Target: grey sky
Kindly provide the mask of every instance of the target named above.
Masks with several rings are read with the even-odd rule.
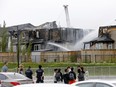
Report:
[[[85,28],[93,29],[97,29],[100,27],[98,26],[108,25],[112,25],[116,24],[116,20],[115,22],[116,16],[116,0],[0,0],[0,24],[3,24],[4,19],[6,23],[6,26],[19,25],[17,24],[31,23],[36,26],[46,22],[57,21],[57,24],[61,26],[66,26],[65,13],[63,5],[69,5],[68,7],[70,19],[71,25],[73,27],[82,28],[87,29]]]

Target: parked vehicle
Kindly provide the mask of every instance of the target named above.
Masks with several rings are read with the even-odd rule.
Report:
[[[33,84],[26,84],[15,86],[13,87],[76,87],[78,86],[74,86],[67,84],[63,84],[59,83],[61,84],[57,83],[37,83]]]
[[[103,80],[100,79],[96,80],[88,80],[77,82],[76,82],[70,85],[81,87],[116,87],[116,80]]]
[[[12,87],[18,85],[32,83],[33,83],[35,82],[31,79],[30,79],[23,75],[18,73],[12,72],[0,72],[0,75],[1,87]]]

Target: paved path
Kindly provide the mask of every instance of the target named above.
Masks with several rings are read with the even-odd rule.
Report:
[[[89,76],[88,79],[108,79],[106,80],[111,79],[116,79],[116,76]],[[53,76],[45,76],[44,78],[44,82],[47,83],[53,83],[54,81],[53,80]],[[34,78],[34,81],[36,81],[36,78]]]

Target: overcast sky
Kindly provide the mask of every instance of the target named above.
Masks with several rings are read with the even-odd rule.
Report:
[[[111,25],[115,25],[116,23],[115,18],[116,20],[116,0],[0,0],[0,24],[3,25],[3,21],[5,20],[6,24],[6,26],[19,25],[17,24],[31,23],[36,26],[46,22],[56,21],[58,25],[66,27],[66,22],[65,13],[63,5],[68,5],[69,16],[70,16],[71,27],[81,28],[86,29],[98,29],[100,25],[101,26],[106,25],[104,26]]]

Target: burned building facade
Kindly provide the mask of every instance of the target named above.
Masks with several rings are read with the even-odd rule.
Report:
[[[49,45],[46,43],[50,42],[58,44],[61,44],[59,45],[68,43],[71,44],[75,44],[76,41],[81,39],[83,35],[83,31],[81,29],[65,28],[65,31],[64,28],[53,28],[51,29],[37,29],[35,30],[36,36],[38,36],[38,38],[36,37],[32,42],[32,44],[33,42],[33,47],[37,47],[38,46],[34,46],[35,45],[39,44],[38,45],[39,48],[36,50],[49,50],[58,51],[59,49],[59,47]],[[32,49],[35,50],[35,48]],[[80,35],[81,33],[81,37]]]
[[[58,51],[59,49],[60,48],[55,46],[49,45],[46,43],[50,42],[58,44],[65,44],[67,43],[72,45],[76,43],[75,42],[83,38],[83,29],[73,28],[66,28],[62,27],[58,28],[56,24],[55,23],[55,22],[48,22],[39,26],[35,26],[29,23],[25,24],[19,25],[8,27],[9,34],[11,38],[10,38],[14,45],[13,46],[14,51],[16,51],[17,38],[18,34],[20,38],[20,43],[22,47],[21,48],[25,45],[27,48],[30,42],[32,43],[32,49],[30,50],[35,51]]]
[[[112,26],[103,26],[99,27],[98,36],[98,37],[94,39],[89,42],[85,42],[85,45],[88,44],[90,45],[90,49],[116,49],[116,26],[114,25],[110,25]]]

